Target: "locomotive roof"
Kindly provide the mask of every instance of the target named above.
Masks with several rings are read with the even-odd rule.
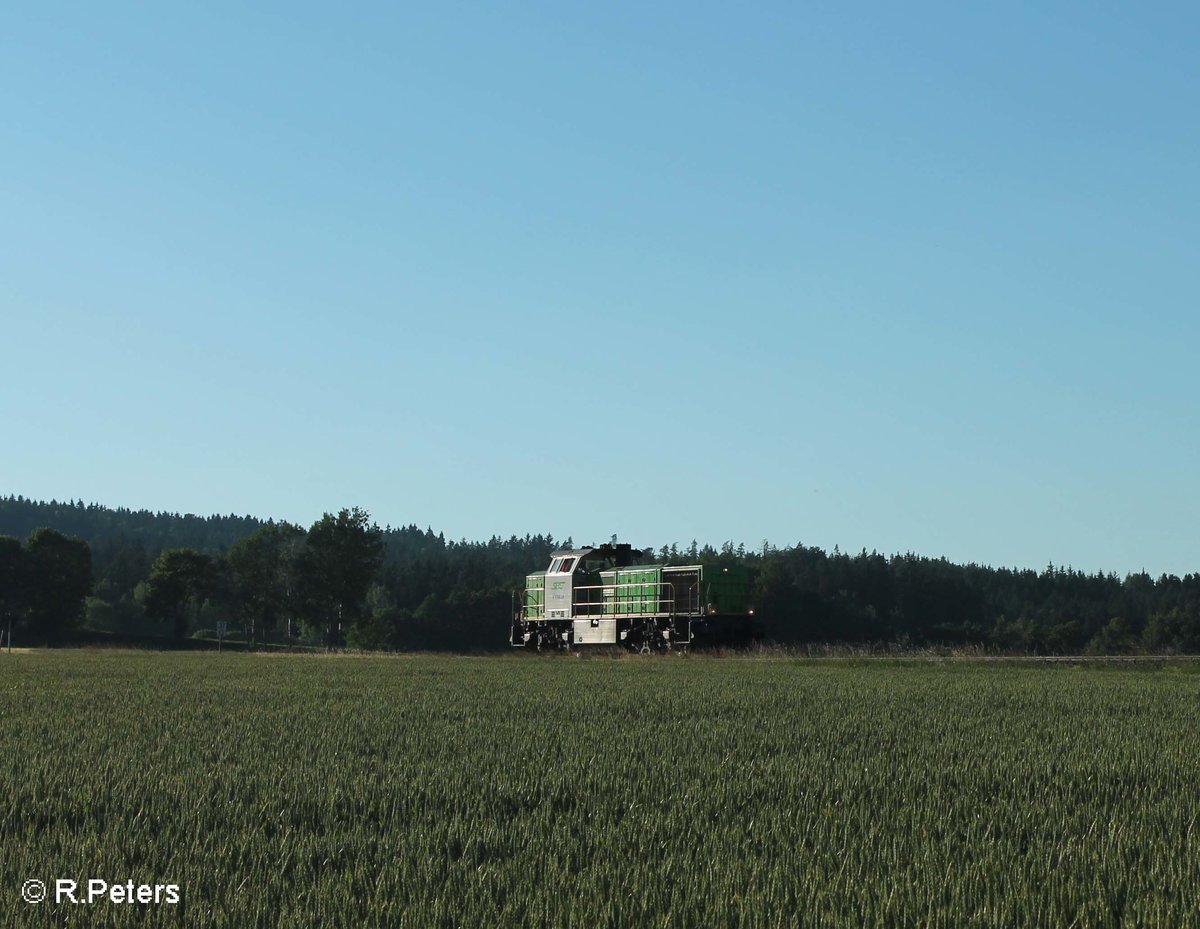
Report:
[[[595,550],[592,546],[586,548],[567,550],[558,550],[551,553],[550,558],[556,558],[574,556],[581,557]]]

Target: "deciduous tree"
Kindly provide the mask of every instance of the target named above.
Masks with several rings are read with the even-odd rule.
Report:
[[[350,510],[342,509],[336,517],[327,513],[310,528],[304,549],[299,558],[302,609],[309,621],[325,629],[327,645],[341,645],[344,627],[360,620],[366,615],[365,602],[367,593],[381,566],[383,557],[383,533],[364,510],[356,507]]]
[[[18,539],[10,536],[0,536],[0,634],[4,634],[6,641],[14,626],[22,629],[30,601],[28,555]]]
[[[261,527],[232,547],[226,557],[229,566],[234,608],[245,623],[251,640],[257,635],[264,638],[294,607],[298,557],[303,548],[306,533],[298,527],[287,523],[271,523]]]
[[[60,641],[78,624],[83,612],[86,598],[92,592],[93,582],[91,551],[86,542],[65,535],[53,529],[38,529],[31,534],[26,544],[29,584],[28,624],[30,633],[36,640],[50,642]]]
[[[161,553],[155,561],[146,584],[144,607],[148,615],[171,624],[174,637],[178,642],[186,636],[190,614],[214,594],[217,580],[217,568],[213,558],[191,549],[171,549]]]

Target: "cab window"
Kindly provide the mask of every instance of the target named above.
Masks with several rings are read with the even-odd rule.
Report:
[[[564,558],[560,566],[557,570],[561,573],[569,573],[574,565],[576,558]]]

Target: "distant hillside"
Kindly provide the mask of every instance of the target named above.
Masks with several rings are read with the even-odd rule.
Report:
[[[24,539],[36,528],[48,527],[82,539],[94,548],[104,548],[119,539],[136,540],[150,553],[166,548],[189,547],[214,555],[219,554],[263,524],[264,520],[248,516],[201,516],[107,507],[83,502],[33,501],[20,496],[0,497],[0,534]]]

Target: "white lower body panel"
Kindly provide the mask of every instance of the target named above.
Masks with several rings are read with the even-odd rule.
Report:
[[[574,619],[573,624],[573,637],[575,645],[596,644],[617,644],[617,623],[615,619],[600,619],[595,621],[587,619]]]

